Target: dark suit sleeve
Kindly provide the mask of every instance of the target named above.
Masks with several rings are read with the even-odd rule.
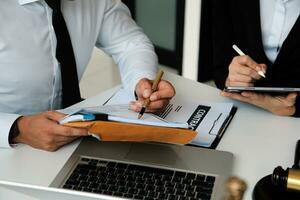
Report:
[[[296,109],[296,111],[295,114],[292,116],[296,117],[300,117],[300,97],[298,96],[296,100],[296,105],[295,103]]]
[[[230,63],[232,59],[235,55],[232,49],[232,45],[234,44],[234,39],[231,16],[230,1],[212,0],[212,29],[213,51],[213,77],[216,84],[218,88],[222,89],[224,88],[226,79],[228,75],[228,68]]]

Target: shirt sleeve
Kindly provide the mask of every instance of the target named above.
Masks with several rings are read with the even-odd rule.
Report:
[[[154,47],[149,39],[137,25],[131,17],[129,9],[119,0],[107,0],[106,6],[101,29],[98,37],[96,46],[100,48],[108,54],[111,55],[119,67],[122,82],[126,90],[128,90],[130,94],[134,95],[135,88],[138,81],[143,78],[154,79],[157,71],[158,61],[157,56],[154,51]]]
[[[0,113],[0,128],[1,126],[0,135],[0,148],[8,148],[12,147],[9,143],[9,134],[11,127],[15,120],[19,118],[21,116],[16,114]]]

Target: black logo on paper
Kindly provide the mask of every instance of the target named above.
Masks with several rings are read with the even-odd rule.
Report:
[[[190,126],[193,130],[196,130],[197,128],[205,117],[206,115],[209,111],[211,107],[201,105],[200,104],[191,116],[188,121],[187,121]]]

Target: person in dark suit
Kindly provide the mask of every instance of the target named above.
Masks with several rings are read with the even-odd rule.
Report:
[[[287,0],[283,1],[279,0],[226,0],[222,1],[216,0],[212,0],[212,21],[213,55],[214,79],[218,88],[222,89],[226,86],[254,86],[295,87],[300,87],[300,0]],[[222,92],[221,95],[252,104],[279,115],[300,117],[300,99],[296,93],[291,93],[285,96],[275,96],[268,94],[260,94],[252,92],[242,92],[242,94]],[[245,56],[237,56],[236,52],[231,48],[234,43],[244,51]],[[257,71],[263,71],[266,75],[266,79],[259,75]]]

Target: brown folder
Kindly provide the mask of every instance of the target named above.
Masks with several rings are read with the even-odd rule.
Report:
[[[84,128],[88,128],[89,132],[93,134],[98,135],[102,141],[119,141],[142,142],[156,142],[178,144],[187,144],[191,142],[194,138],[196,136],[196,132],[190,129],[172,128],[155,126],[145,125],[132,124],[128,123],[107,121],[91,121],[87,122],[72,122],[64,124],[66,126]]]

